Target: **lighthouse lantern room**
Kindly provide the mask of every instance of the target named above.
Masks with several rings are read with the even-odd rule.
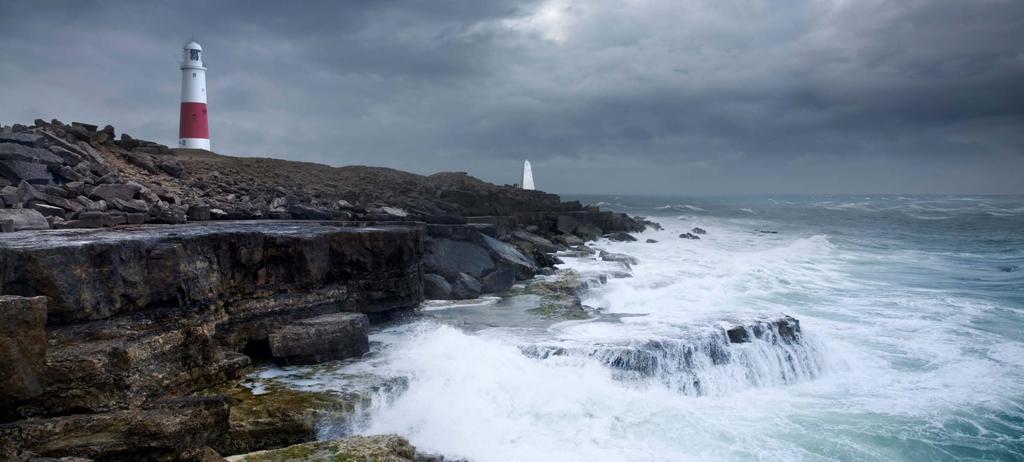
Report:
[[[193,40],[185,44],[181,66],[182,76],[181,104],[179,138],[179,147],[186,148],[210,150],[206,88],[206,68],[203,60],[202,47]]]

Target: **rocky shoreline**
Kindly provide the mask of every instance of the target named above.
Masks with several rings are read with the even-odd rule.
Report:
[[[4,461],[76,456],[93,460],[209,460],[215,448],[234,452],[269,448],[259,442],[236,440],[268,433],[232,431],[231,415],[242,403],[216,391],[237,382],[255,360],[304,365],[365,354],[368,326],[412,314],[424,299],[472,298],[509,289],[514,283],[548,271],[558,260],[552,254],[608,233],[639,231],[646,225],[639,219],[559,200],[555,195],[487,184],[460,173],[425,177],[384,169],[330,167],[268,159],[243,159],[171,149],[125,136],[115,141],[112,127],[37,121],[35,125],[0,128],[1,212],[0,262],[0,453]],[[316,436],[302,430],[270,444],[277,447],[310,440]],[[286,184],[281,172],[323,179]],[[269,422],[264,431],[287,430],[288,422]],[[256,175],[267,163],[279,167],[276,174]]]
[[[610,279],[628,277],[637,258],[588,247],[589,240],[636,241],[631,234],[659,224],[562,200],[557,195],[489,184],[457,172],[423,176],[379,168],[327,166],[270,159],[233,158],[202,151],[172,149],[86,124],[36,121],[33,126],[0,127],[0,325],[0,460],[209,461],[336,460],[443,461],[444,457],[420,453],[400,436],[355,437],[316,442],[321,418],[347,415],[360,398],[279,388],[268,393],[249,388],[245,378],[259,365],[307,365],[361,357],[370,350],[368,333],[377,326],[417,317],[425,300],[474,300],[486,294],[526,295],[534,301],[524,315],[536,326],[597,317],[600,311],[580,303],[585,291]],[[724,364],[746,360],[733,346],[756,341],[779,349],[780,364],[804,353],[799,321],[786,317],[725,321],[681,331],[678,340],[601,345],[532,345],[521,352],[537,360],[566,355],[593,358],[618,373],[682,380],[686,393],[701,394],[701,379],[691,373],[697,362]],[[564,259],[593,258],[613,267],[594,275],[554,269]],[[465,327],[495,321],[483,312],[481,320],[461,319]]]

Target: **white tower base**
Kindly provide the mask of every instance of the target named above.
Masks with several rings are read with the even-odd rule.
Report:
[[[194,138],[182,138],[179,142],[179,147],[183,148],[194,149],[210,150],[210,139]]]

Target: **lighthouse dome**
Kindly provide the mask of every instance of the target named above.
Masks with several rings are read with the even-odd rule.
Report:
[[[184,45],[183,54],[182,68],[197,69],[205,69],[202,53],[202,48],[196,41],[192,40]]]

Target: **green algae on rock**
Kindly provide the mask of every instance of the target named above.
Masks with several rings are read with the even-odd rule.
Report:
[[[227,395],[230,399],[229,429],[227,435],[215,449],[222,454],[238,454],[286,446],[315,440],[317,436],[317,424],[324,418],[343,416],[352,412],[354,405],[351,399],[327,392],[300,391],[272,384],[266,385],[263,393],[255,394],[248,388],[237,384],[231,387],[211,390],[210,393]]]
[[[320,441],[295,445],[284,448],[228,457],[228,462],[361,462],[365,461],[382,462],[411,462],[416,460],[416,449],[405,439],[396,435],[379,435],[375,436],[357,436],[325,441]]]

